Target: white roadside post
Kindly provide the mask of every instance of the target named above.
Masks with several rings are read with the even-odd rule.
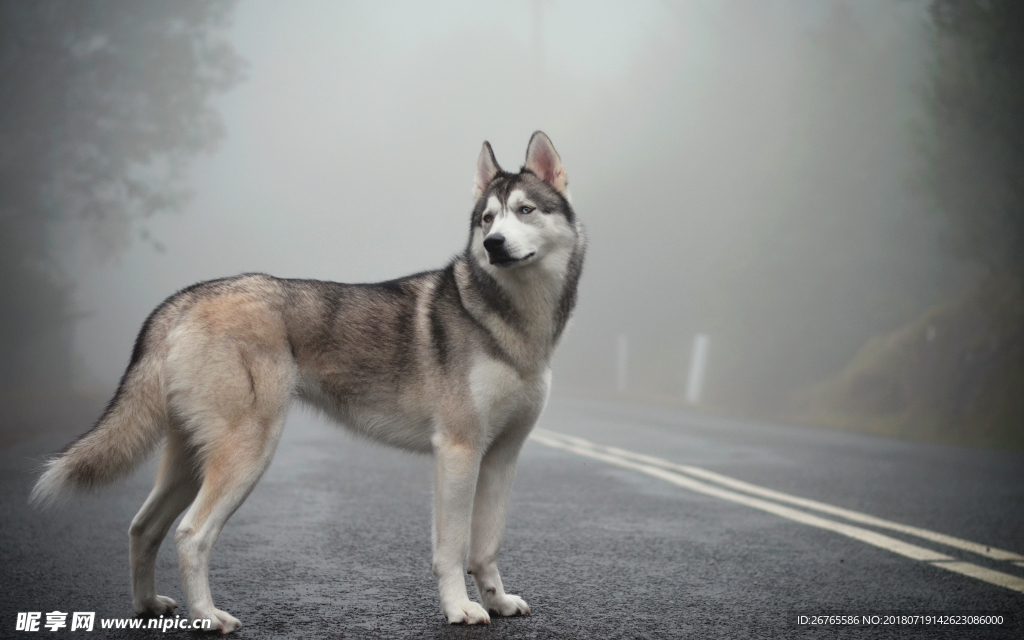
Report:
[[[622,393],[626,391],[628,380],[628,335],[619,333],[617,343],[616,380],[616,387],[618,392]]]
[[[699,403],[702,393],[710,343],[709,335],[702,333],[697,333],[694,338],[686,387],[686,403],[694,405]]]

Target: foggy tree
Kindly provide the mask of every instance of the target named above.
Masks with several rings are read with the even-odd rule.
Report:
[[[930,156],[933,190],[943,211],[948,215],[952,245],[960,255],[997,271],[1012,273],[1017,279],[1024,279],[1024,104],[1024,4],[1016,0],[936,0],[930,5],[937,36],[935,66],[932,83],[931,108],[935,134]]]
[[[54,228],[70,225],[96,243],[97,248],[108,255],[125,247],[139,218],[174,209],[183,201],[182,173],[189,159],[199,152],[211,150],[224,131],[209,99],[240,81],[242,63],[224,37],[234,0],[180,0],[173,2],[136,2],[132,0],[0,0],[0,384],[5,388],[63,388],[71,379],[72,278],[62,270],[53,239]]]
[[[921,116],[920,98],[910,85],[921,76],[925,55],[914,15],[889,6],[876,13],[835,2],[814,27],[799,33],[793,53],[776,60],[768,73],[786,88],[772,114],[773,130],[781,132],[776,139],[760,133],[757,171],[768,176],[753,215],[747,214],[737,232],[722,244],[728,247],[709,277],[705,324],[717,335],[715,368],[709,375],[709,401],[756,416],[784,416],[805,388],[843,366],[869,336],[891,330],[916,316],[942,294],[931,273],[921,267],[932,260],[931,220],[906,187],[916,161],[910,123]]]
[[[820,385],[807,403],[812,421],[913,437],[930,437],[977,445],[1024,448],[1024,264],[1024,121],[1020,118],[1024,102],[1024,5],[1014,0],[933,0],[929,6],[932,20],[934,52],[926,103],[928,111],[925,165],[926,192],[943,215],[953,255],[984,268],[959,295],[949,296],[897,330],[870,338],[842,370]]]

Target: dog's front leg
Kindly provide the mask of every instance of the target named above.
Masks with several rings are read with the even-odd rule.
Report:
[[[513,483],[518,455],[528,430],[524,429],[518,432],[508,433],[491,448],[483,458],[480,469],[472,519],[472,529],[468,571],[473,576],[482,603],[489,612],[504,616],[527,615],[531,613],[529,605],[519,596],[505,593],[497,562],[505,527],[505,517]]]
[[[482,606],[469,600],[464,572],[470,541],[470,526],[480,462],[480,453],[475,447],[439,434],[434,443],[435,463],[435,489],[433,538],[434,550],[432,569],[438,583],[442,610],[450,624],[486,624],[490,622],[489,614]]]

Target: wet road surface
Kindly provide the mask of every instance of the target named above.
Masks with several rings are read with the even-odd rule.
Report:
[[[1024,581],[1024,561],[997,558],[792,504],[788,508],[949,558],[938,563],[913,558],[856,538],[722,497],[689,488],[663,467],[669,478],[592,456],[573,437],[643,455],[630,460],[651,467],[651,459],[711,472],[755,486],[1024,555],[1024,455],[921,444],[803,427],[747,423],[671,410],[554,398],[539,425],[549,438],[528,442],[520,462],[500,565],[507,591],[524,596],[534,611],[530,618],[496,619],[488,628],[449,627],[440,612],[430,566],[431,460],[359,441],[302,409],[293,410],[274,461],[256,490],[228,523],[213,553],[210,574],[215,603],[244,622],[238,638],[811,638],[1024,637],[1024,594],[1011,580]],[[0,637],[195,637],[190,630],[100,630],[98,618],[130,617],[127,526],[149,491],[155,467],[151,461],[125,482],[51,512],[33,512],[25,501],[41,457],[62,447],[96,417],[83,412],[78,423],[0,448],[0,558]],[[17,612],[96,611],[95,631],[15,632]],[[889,614],[930,615],[991,614],[1005,616],[1002,626],[885,624]],[[184,604],[171,535],[159,553],[157,591]],[[881,616],[877,624],[817,626],[798,624],[799,615]],[[1007,587],[936,565],[979,567]]]

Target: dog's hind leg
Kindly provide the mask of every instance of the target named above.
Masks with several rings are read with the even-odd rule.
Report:
[[[243,503],[268,466],[277,447],[298,374],[282,316],[277,306],[282,300],[258,290],[209,297],[197,303],[170,336],[166,367],[166,386],[171,409],[182,419],[183,429],[196,448],[200,469],[200,489],[175,532],[179,566],[190,618],[206,629],[230,633],[242,625],[236,618],[214,606],[207,577],[212,549],[226,522]]]
[[[171,598],[157,595],[155,587],[155,564],[157,553],[169,529],[177,517],[193,500],[199,489],[197,472],[191,452],[182,434],[176,429],[171,429],[161,465],[154,488],[133,520],[129,529],[133,608],[137,614],[155,616],[171,614],[178,606]]]
[[[487,452],[481,462],[473,509],[471,542],[467,570],[473,576],[482,604],[489,612],[502,616],[529,615],[531,611],[529,606],[521,597],[505,593],[497,562],[505,527],[505,517],[513,483],[518,455],[530,428],[520,428],[507,431]],[[522,426],[533,426],[532,418]]]
[[[217,428],[219,438],[203,449],[203,480],[197,496],[179,525],[175,533],[181,576],[191,620],[210,620],[210,630],[228,633],[241,628],[241,621],[214,606],[208,580],[209,562],[212,548],[227,521],[246,499],[271,461],[282,431],[285,412],[283,407],[275,416],[243,416],[237,423],[221,425]]]

